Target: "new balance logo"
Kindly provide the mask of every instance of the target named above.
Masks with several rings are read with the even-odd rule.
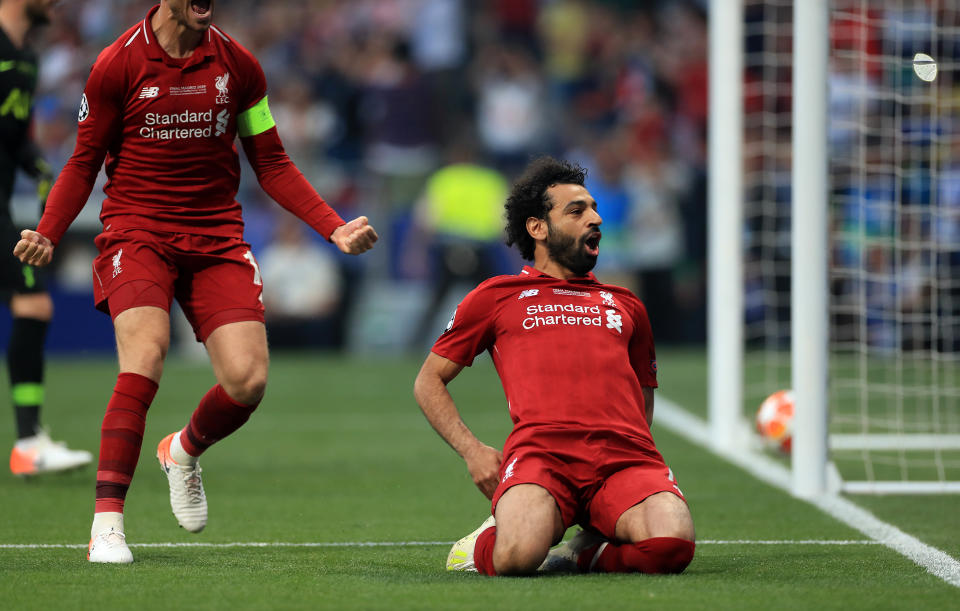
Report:
[[[613,329],[622,334],[622,316],[612,309],[609,309],[605,311],[607,319],[606,322],[606,328]]]
[[[518,300],[521,300],[527,297],[537,296],[539,292],[539,289],[529,289],[521,292],[518,297]]]
[[[139,99],[154,98],[158,96],[159,92],[159,87],[155,86],[151,87],[143,87],[140,93]]]
[[[223,135],[227,130],[227,128],[230,116],[229,112],[224,108],[217,116],[217,120],[215,134],[217,136]]]

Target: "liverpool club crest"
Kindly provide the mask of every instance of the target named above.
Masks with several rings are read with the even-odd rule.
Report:
[[[229,102],[228,89],[229,73],[223,73],[225,74],[215,77],[215,85],[218,91],[218,94],[215,100],[217,104],[226,104]]]

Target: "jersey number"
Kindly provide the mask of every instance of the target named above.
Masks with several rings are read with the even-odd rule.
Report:
[[[25,120],[29,116],[31,100],[30,94],[14,87],[0,108],[0,116],[5,116],[12,113],[17,120]]]
[[[253,268],[254,272],[254,277],[253,281],[255,285],[262,286],[262,281],[260,269],[251,251],[249,250],[244,253],[243,258],[247,260]]]

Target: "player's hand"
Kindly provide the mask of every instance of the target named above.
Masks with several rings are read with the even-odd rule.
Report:
[[[374,243],[378,240],[378,236],[373,226],[369,224],[367,217],[361,216],[334,230],[330,237],[331,241],[343,252],[347,254],[360,254],[372,248]]]
[[[36,266],[43,266],[48,264],[52,259],[54,248],[53,243],[46,237],[35,231],[26,229],[21,232],[21,238],[16,245],[13,251],[14,256],[16,257],[23,263]]]
[[[480,444],[477,448],[464,456],[468,470],[475,484],[488,499],[492,499],[499,482],[499,472],[503,457],[502,452],[484,444]]]

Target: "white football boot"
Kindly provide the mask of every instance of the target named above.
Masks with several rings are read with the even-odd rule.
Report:
[[[592,570],[600,554],[609,542],[602,536],[596,533],[580,529],[571,539],[558,545],[550,550],[538,570],[542,572],[579,572],[578,559],[582,552],[591,547],[599,545],[587,570]]]
[[[29,476],[46,473],[66,471],[88,465],[92,460],[92,453],[82,450],[72,450],[66,447],[65,442],[53,442],[46,431],[40,429],[35,436],[18,440],[13,447],[10,458],[10,467],[12,474],[20,476]]]
[[[96,535],[89,542],[87,558],[89,562],[98,563],[129,564],[133,562],[133,555],[126,543],[124,533],[111,528]]]
[[[174,461],[170,454],[170,446],[174,436],[180,431],[167,435],[158,445],[157,456],[161,467],[168,479],[170,494],[170,502],[173,513],[181,527],[190,532],[196,533],[202,531],[207,522],[208,508],[201,478],[201,469],[198,464],[190,465],[181,465]]]
[[[461,571],[478,572],[474,562],[474,551],[477,538],[482,532],[491,527],[495,526],[495,520],[494,516],[490,516],[475,530],[455,543],[449,553],[446,562],[446,569],[449,571]]]

